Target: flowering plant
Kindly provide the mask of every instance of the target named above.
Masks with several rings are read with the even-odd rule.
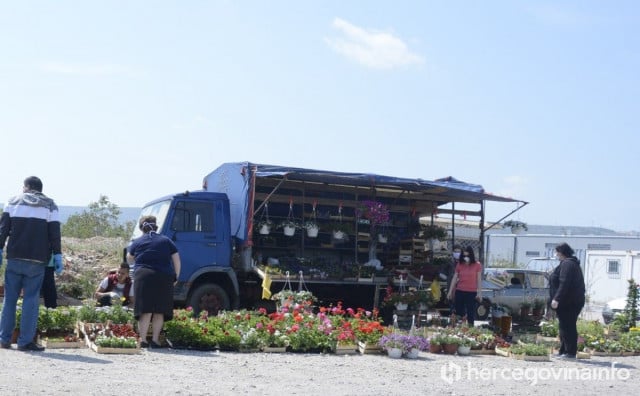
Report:
[[[397,333],[394,333],[385,335],[380,338],[379,343],[380,347],[386,350],[394,348],[401,349],[404,355],[413,349],[417,349],[421,351],[425,351],[429,350],[430,341],[424,337],[413,335],[409,335]]]
[[[380,322],[376,321],[370,321],[362,319],[357,319],[354,326],[354,333],[356,337],[359,342],[363,342],[369,344],[374,344],[378,343],[381,337],[389,332],[388,328],[384,327]]]
[[[303,307],[311,307],[313,303],[317,302],[317,298],[310,292],[305,290],[299,291],[283,290],[279,292],[272,295],[271,299],[280,302],[282,307],[290,307],[294,308]]]
[[[362,202],[362,207],[357,208],[357,214],[358,216],[369,220],[372,226],[374,226],[388,223],[390,216],[388,207],[384,204],[376,201],[367,200]]]
[[[397,349],[401,349],[403,353],[408,352],[406,341],[407,336],[395,333],[385,335],[380,338],[378,343],[383,350],[387,351],[390,349],[396,348]]]
[[[286,228],[284,227],[297,229],[302,228],[300,222],[292,218],[288,218],[284,220],[279,224],[279,228]]]

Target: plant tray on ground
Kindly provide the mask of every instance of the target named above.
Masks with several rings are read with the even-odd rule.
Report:
[[[358,353],[358,348],[355,344],[351,344],[349,345],[340,345],[336,346],[336,348],[334,352],[335,354],[340,355],[354,354]]]
[[[611,352],[601,351],[587,350],[585,347],[585,352],[587,352],[592,356],[601,356],[605,357],[618,356],[622,356],[622,353],[620,352]]]
[[[495,349],[495,354],[501,356],[505,357],[509,357],[510,353],[508,349],[504,349],[497,347]]]
[[[363,342],[358,342],[358,349],[361,354],[379,354],[383,352],[382,348],[377,344],[370,344]]]
[[[72,348],[74,349],[87,347],[86,343],[84,339],[77,339],[73,341],[66,341],[63,339],[45,339],[41,341],[43,346],[48,349],[57,349]]]
[[[552,343],[559,342],[559,341],[558,337],[548,337],[537,334],[536,337],[536,342],[541,343]]]
[[[523,354],[511,354],[511,357],[517,360],[532,361],[550,361],[549,355],[536,356],[532,356]]]
[[[91,349],[97,353],[104,354],[136,354],[140,353],[141,349],[140,347],[132,348],[122,348],[102,347],[98,346],[94,343],[91,343]]]
[[[262,350],[262,352],[269,353],[286,353],[286,347],[263,347]]]
[[[496,350],[494,349],[471,349],[470,352],[471,355],[494,355],[496,354]]]

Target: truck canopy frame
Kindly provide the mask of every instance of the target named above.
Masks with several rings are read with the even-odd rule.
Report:
[[[481,185],[464,182],[450,176],[432,181],[421,179],[413,179],[365,173],[340,172],[244,162],[223,164],[204,178],[202,187],[206,190],[226,193],[233,204],[231,210],[231,234],[241,241],[247,241],[250,237],[250,231],[254,220],[254,216],[262,207],[255,208],[250,204],[255,200],[256,186],[270,186],[271,190],[266,196],[265,202],[283,186],[293,187],[298,184],[302,190],[306,188],[322,189],[358,196],[367,194],[371,197],[385,197],[404,205],[410,205],[413,211],[424,215],[432,215],[437,212],[452,215],[479,216],[480,240],[484,238],[484,201],[490,201],[519,203],[518,208],[504,216],[503,219],[528,204],[528,202],[512,198],[487,193]],[[476,211],[456,210],[455,203],[477,204],[481,207]],[[438,207],[452,203],[452,209],[440,209]],[[479,252],[479,258],[483,258],[483,252]]]

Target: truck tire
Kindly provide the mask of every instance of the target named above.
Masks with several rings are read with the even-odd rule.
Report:
[[[477,304],[475,315],[475,319],[478,320],[486,320],[488,317],[490,312],[491,302],[487,299],[486,298],[482,300],[482,302]]]
[[[194,291],[193,291],[189,300],[189,303],[197,316],[202,310],[207,310],[210,315],[217,315],[220,310],[230,310],[230,301],[228,296],[224,289],[218,285],[210,283],[199,285]]]

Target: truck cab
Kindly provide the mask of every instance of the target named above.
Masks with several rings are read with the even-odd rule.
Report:
[[[162,197],[146,204],[141,211],[140,217],[151,215],[157,217],[158,233],[168,237],[176,244],[181,258],[181,271],[174,290],[174,299],[176,306],[192,306],[198,313],[202,308],[214,313],[221,309],[229,309],[239,305],[239,287],[236,273],[232,267],[233,243],[230,233],[229,216],[229,201],[226,194],[202,191],[193,191]],[[136,228],[131,239],[142,236],[142,231]]]

